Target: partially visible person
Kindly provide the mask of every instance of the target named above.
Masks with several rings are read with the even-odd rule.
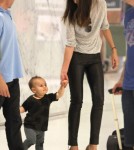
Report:
[[[22,140],[21,135],[20,129],[21,125],[22,124],[19,110],[20,96],[19,80],[22,76],[22,67],[18,42],[16,33],[16,29],[10,12],[9,9],[12,5],[14,1],[15,0],[0,0],[0,108],[3,107],[3,114],[5,118],[6,122],[5,123],[6,136],[8,144],[9,150],[23,150]]]
[[[132,5],[125,3],[126,5],[125,4],[125,9],[126,11],[132,7],[134,7]]]
[[[22,113],[24,112],[28,112],[26,115],[24,122],[24,129],[26,137],[26,139],[24,142],[24,150],[28,150],[31,146],[35,144],[35,149],[38,150],[43,150],[44,136],[46,130],[47,132],[48,127],[49,115],[50,104],[54,101],[57,101],[63,96],[65,88],[68,82],[67,81],[67,80],[62,81],[59,90],[55,93],[51,93],[47,94],[48,90],[47,84],[45,80],[41,77],[37,76],[33,77],[32,77],[29,82],[29,87],[34,94],[28,97],[26,101],[24,102],[20,108],[20,112]]]
[[[78,150],[78,141],[77,143],[79,125],[80,121],[80,116],[83,100],[83,84],[84,74],[86,74],[89,86],[90,86],[92,97],[92,101],[93,103],[91,113],[91,127],[89,143],[86,150],[97,150],[97,146],[99,143],[99,138],[102,116],[104,100],[104,79],[102,63],[100,53],[102,44],[102,40],[100,36],[100,32],[102,29],[102,32],[111,49],[111,57],[113,70],[118,67],[118,61],[117,50],[112,38],[111,33],[109,29],[109,24],[107,18],[107,9],[106,0],[67,0],[66,9],[64,14],[63,19],[66,25],[67,31],[67,43],[65,48],[64,59],[61,71],[61,81],[65,80],[69,80],[69,84],[71,97],[71,102],[69,112],[69,126],[68,128],[69,132],[68,145],[70,146],[70,150]]]
[[[118,94],[122,94],[122,103],[124,118],[124,126],[125,144],[127,146],[134,147],[134,0],[124,0],[124,2],[132,6],[132,7],[127,10],[125,14],[124,24],[126,40],[127,44],[127,53],[126,60],[122,73],[118,82],[114,85],[113,89],[113,93]],[[123,92],[121,91],[115,93],[115,89],[118,87],[123,87]]]

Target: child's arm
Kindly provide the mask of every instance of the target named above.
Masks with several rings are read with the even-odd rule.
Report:
[[[56,99],[58,99],[62,97],[64,93],[65,89],[66,85],[67,87],[68,82],[69,81],[66,80],[62,81],[61,85],[57,93],[56,94]]]
[[[24,113],[25,111],[24,107],[20,106],[20,113]]]

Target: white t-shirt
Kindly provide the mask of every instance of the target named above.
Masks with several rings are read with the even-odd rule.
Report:
[[[109,24],[107,18],[107,6],[105,0],[98,0],[98,3],[93,6],[91,10],[91,25],[92,27],[91,32],[89,32],[85,31],[85,27],[81,27],[77,25],[73,26],[75,25],[69,24],[67,21],[66,26],[67,43],[66,45],[68,46],[75,47],[75,49],[74,51],[82,53],[91,54],[95,54],[100,52],[102,44],[102,41],[100,35],[100,30],[104,30],[109,29]]]

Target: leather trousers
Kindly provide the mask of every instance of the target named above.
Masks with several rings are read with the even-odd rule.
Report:
[[[91,126],[89,144],[98,144],[99,142],[99,136],[103,110],[104,98],[104,79],[102,65],[100,54],[101,53],[93,54],[83,54],[76,52],[74,52],[71,60],[68,72],[69,82],[70,93],[71,97],[71,101],[69,111],[68,119],[69,125],[68,129],[69,131],[69,135],[68,144],[72,146],[77,146],[78,144],[77,140],[78,136],[78,132],[80,119],[80,115],[83,101],[83,84],[84,74],[86,75],[89,86],[91,91],[92,99],[92,107],[90,117]]]

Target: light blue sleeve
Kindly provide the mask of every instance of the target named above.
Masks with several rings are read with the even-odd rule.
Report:
[[[2,14],[0,14],[0,42],[1,42],[2,31],[3,32],[3,25],[5,24],[3,23],[3,17],[1,16]],[[1,64],[1,59],[2,59],[2,49],[1,49],[1,43],[0,43],[0,64]],[[1,67],[0,67],[0,70],[1,70]],[[1,65],[0,66],[1,66]]]
[[[1,15],[3,14],[0,14],[0,39],[3,31],[3,27],[4,23],[3,21],[3,17]]]

